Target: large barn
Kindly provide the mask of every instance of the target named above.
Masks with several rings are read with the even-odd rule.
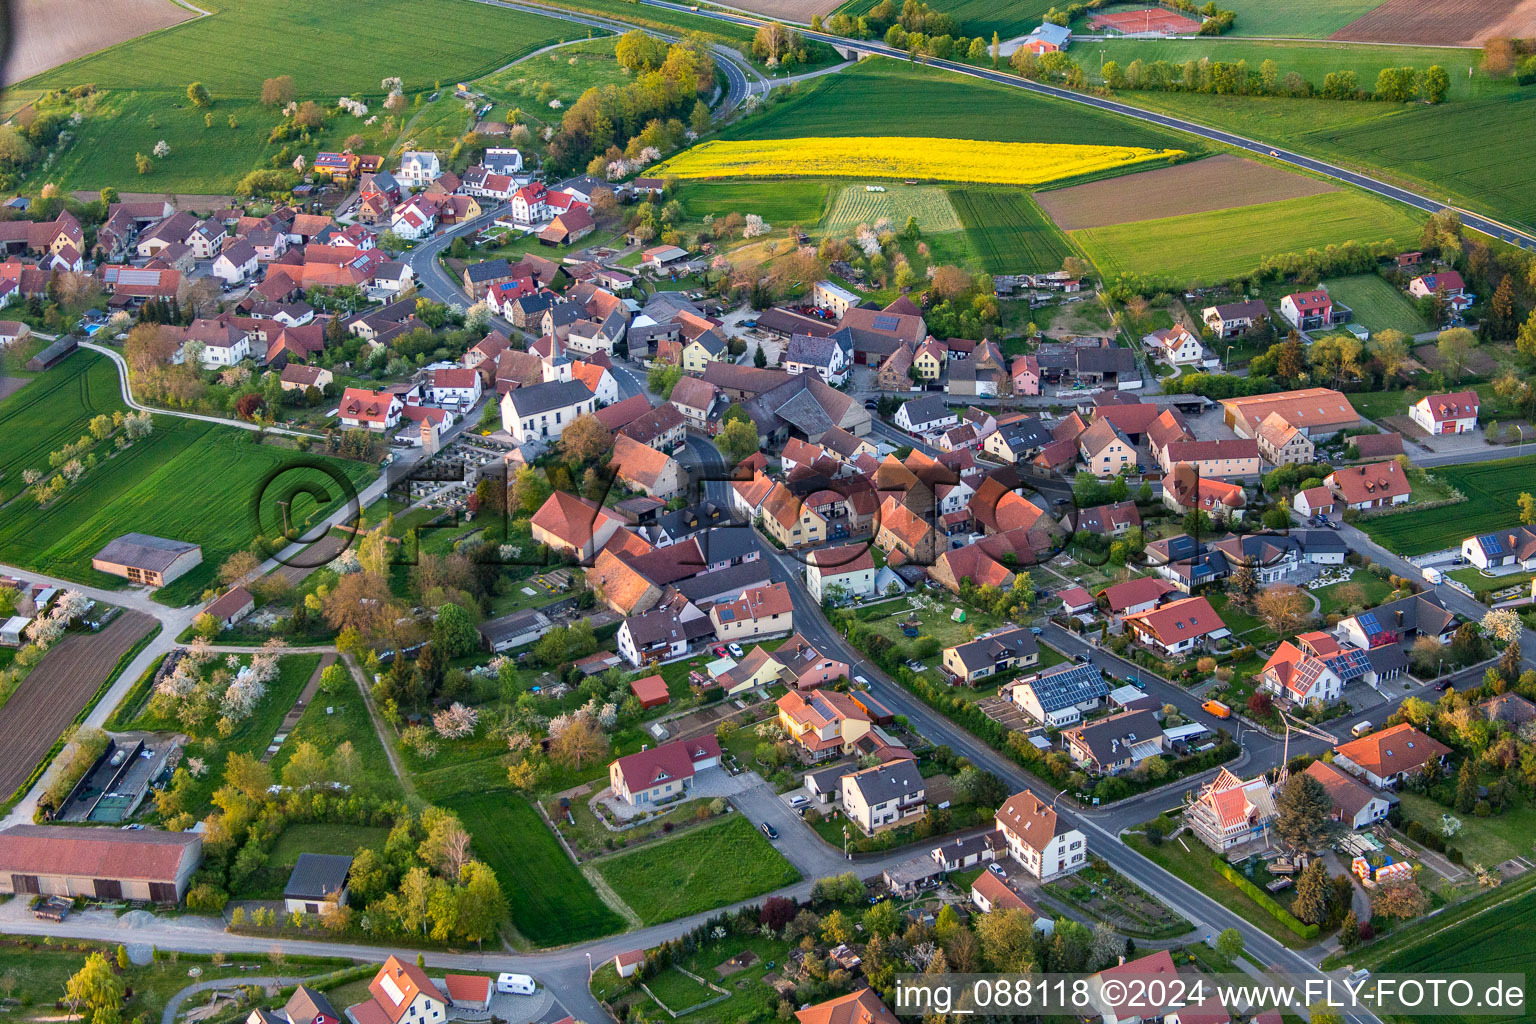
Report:
[[[129,899],[169,904],[179,902],[202,858],[202,840],[199,834],[150,830],[100,829],[22,824],[0,831],[0,893],[82,896],[106,900]]]

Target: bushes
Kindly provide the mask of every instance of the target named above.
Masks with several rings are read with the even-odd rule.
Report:
[[[1311,940],[1319,935],[1319,926],[1315,924],[1304,924],[1276,901],[1272,897],[1234,869],[1219,857],[1213,855],[1212,864],[1215,870],[1299,937]]]
[[[110,740],[102,730],[81,728],[74,737],[74,746],[67,762],[62,765],[59,772],[39,799],[35,817],[39,821],[47,820],[53,811],[58,810],[79,781],[91,768],[107,749]]]

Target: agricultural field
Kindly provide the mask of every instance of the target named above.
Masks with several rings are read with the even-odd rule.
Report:
[[[1291,4],[1278,5],[1260,0],[1223,0],[1221,7],[1234,11],[1237,16],[1232,31],[1232,35],[1293,37],[1323,39],[1382,4],[1384,0],[1300,0]]]
[[[0,503],[7,502],[24,488],[23,473],[29,469],[48,471],[48,455],[79,439],[93,416],[127,410],[122,401],[118,372],[110,360],[88,352],[78,352],[47,373],[33,378],[25,388],[0,403]]]
[[[1415,304],[1407,295],[1376,274],[1363,274],[1327,280],[1323,283],[1334,299],[1349,307],[1354,312],[1354,320],[1374,332],[1387,329],[1399,330],[1411,336],[1434,328],[1419,315]]]
[[[1298,198],[1338,191],[1335,185],[1250,160],[1223,154],[1201,160],[1038,193],[1036,199],[1061,229],[1068,231],[1186,215]]]
[[[812,136],[903,136],[1042,143],[1085,143],[1153,149],[1192,149],[1198,142],[1187,136],[1076,104],[889,58],[871,58],[844,71],[792,86],[786,99],[777,99],[760,114],[746,117],[720,130],[719,139],[794,139]]]
[[[133,530],[202,544],[203,563],[157,593],[166,604],[197,600],[227,555],[250,544],[259,530],[255,516],[259,487],[268,475],[292,466],[280,482],[284,488],[305,481],[318,485],[332,498],[323,512],[339,507],[343,497],[333,479],[314,465],[328,466],[359,486],[377,471],[372,465],[335,459],[319,459],[275,446],[254,444],[251,432],[204,422],[156,416],[154,434],[107,458],[45,509],[28,500],[9,508],[0,529],[0,561],[106,588],[125,586],[127,581],[91,569],[91,557],[113,538]],[[20,417],[5,417],[9,404],[0,410],[0,452],[17,445],[34,446],[26,431],[41,407]],[[94,409],[82,404],[53,403],[52,413],[71,425],[60,435],[69,441],[83,434]],[[26,402],[30,392],[44,393],[54,373],[62,373],[88,356],[81,352],[13,397]],[[269,537],[280,533],[277,508],[263,508],[260,530]],[[322,512],[311,496],[300,495],[296,523]],[[90,354],[89,359],[112,367],[105,358]],[[223,510],[219,515],[207,514],[210,508]],[[90,372],[87,365],[72,373]]]
[[[466,795],[443,803],[458,815],[471,834],[476,854],[494,869],[508,900],[513,926],[535,946],[557,946],[619,932],[625,921],[599,898],[592,886],[565,854],[558,841],[525,798],[509,790],[492,790]]]
[[[965,229],[965,235],[983,270],[989,273],[1043,272],[1058,269],[1073,251],[1065,236],[1054,226],[1031,197],[1020,192],[977,189],[950,189],[949,198]]]
[[[1047,0],[1007,0],[1001,4],[984,0],[934,0],[928,4],[933,10],[953,15],[958,21],[961,34],[971,36],[981,35],[989,38],[995,30],[1003,40],[1027,34],[1041,22],[1043,15],[1054,5]],[[874,0],[850,0],[838,6],[837,11],[855,17],[864,14],[875,5]]]
[[[14,37],[0,80],[0,85],[8,86],[43,72],[59,64],[194,17],[197,12],[169,0],[23,0],[13,10]]]
[[[1368,242],[1392,239],[1406,242],[1418,236],[1423,218],[1407,208],[1354,191],[1339,192],[1211,212],[1073,231],[1068,233],[1108,278],[1123,273],[1140,274],[1179,284],[1193,280],[1214,283],[1253,271],[1265,257],[1351,241]]]
[[[1536,4],[1529,0],[1450,0],[1442,4],[1427,5],[1410,0],[1388,0],[1333,33],[1330,39],[1398,43],[1438,43],[1444,45],[1479,45],[1488,39],[1498,37],[1522,38],[1536,33]]]
[[[1463,538],[1513,525],[1517,518],[1516,499],[1523,490],[1528,490],[1536,470],[1536,455],[1510,459],[1449,466],[1436,469],[1433,473],[1464,494],[1469,501],[1431,509],[1394,514],[1362,521],[1359,526],[1378,543],[1405,557],[1457,546]]]
[[[1002,142],[894,136],[862,136],[765,140],[705,141],[657,165],[650,173],[687,179],[725,177],[829,176],[868,179],[892,178],[1030,185],[1098,173],[1166,159],[1176,151],[1093,145]]]
[[[762,15],[767,18],[792,23],[808,24],[815,15],[828,15],[836,6],[836,0],[737,0],[734,6],[742,10]]]
[[[692,181],[680,184],[676,195],[689,221],[698,221],[707,215],[719,217],[735,212],[743,214],[756,213],[775,228],[799,224],[809,226],[821,220],[831,190],[843,185],[818,181],[782,181],[767,183],[756,181],[734,181],[716,182]]]
[[[33,770],[109,676],[117,662],[156,625],[152,618],[140,612],[125,611],[98,633],[71,633],[53,647],[20,684],[0,709],[0,727],[9,738],[0,762],[0,799],[5,799],[28,781]]]
[[[898,232],[902,230],[909,217],[915,217],[923,235],[954,233],[963,230],[961,221],[944,190],[930,186],[887,186],[883,192],[869,192],[864,185],[844,186],[821,223],[821,228],[827,235],[850,236],[860,224],[873,225],[882,218],[890,221]]]
[[[733,814],[721,822],[688,830],[677,837],[594,862],[594,866],[613,890],[648,925],[738,902],[798,881],[801,874],[741,814]]]
[[[299,100],[314,99],[325,105],[346,94],[382,110],[382,78],[400,75],[408,95],[431,91],[440,82],[476,78],[545,45],[577,34],[574,26],[551,19],[462,0],[381,0],[364,8],[336,1],[253,0],[219,7],[213,14],[61,65],[18,85],[22,94],[92,82],[101,91],[72,144],[63,151],[47,178],[67,188],[123,187],[142,178],[133,164],[137,153],[149,154],[163,138],[172,152],[141,180],[146,190],[200,193],[228,192],[244,173],[265,162],[281,145],[266,141],[281,112],[258,105],[262,82],[267,76],[292,75]],[[338,114],[305,151],[336,147],[349,133],[362,133],[371,151],[385,151],[392,140],[382,137],[383,117],[371,128],[352,116]],[[246,60],[251,39],[303,39],[306,45],[274,47],[260,60]],[[186,99],[186,85],[200,80],[212,95],[213,108],[199,111]],[[397,29],[398,25],[429,22],[435,27],[428,44]],[[189,66],[187,54],[197,53],[203,58]]]

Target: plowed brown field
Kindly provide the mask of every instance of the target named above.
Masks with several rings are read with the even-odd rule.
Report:
[[[1422,0],[1388,0],[1383,4],[1334,33],[1330,39],[1353,41],[1453,45],[1478,45],[1490,38],[1507,37],[1522,38],[1536,35],[1536,0],[1443,0],[1439,3],[1426,3]]]
[[[97,634],[71,634],[52,648],[0,709],[0,736],[6,737],[0,757],[0,800],[12,793],[27,780],[36,765],[103,682],[124,653],[153,627],[155,619],[141,612],[125,611]]]
[[[195,12],[166,0],[24,0],[16,6],[16,37],[0,84],[10,85],[69,61],[159,28],[173,25],[196,16]]]
[[[1252,205],[1336,191],[1335,187],[1321,181],[1228,154],[1193,162],[1113,178],[1057,190],[1037,193],[1035,198],[1061,229],[1068,230],[1099,227]]]
[[[816,14],[829,15],[839,4],[840,0],[729,0],[730,7],[763,15],[771,18],[808,24]]]

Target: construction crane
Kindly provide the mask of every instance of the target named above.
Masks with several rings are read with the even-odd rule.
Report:
[[[1338,737],[1309,724],[1293,718],[1283,709],[1276,707],[1276,711],[1286,728],[1282,761],[1274,783],[1278,787],[1284,785],[1288,778],[1289,748],[1289,741],[1293,726],[1296,732],[1334,744],[1338,742]]]

